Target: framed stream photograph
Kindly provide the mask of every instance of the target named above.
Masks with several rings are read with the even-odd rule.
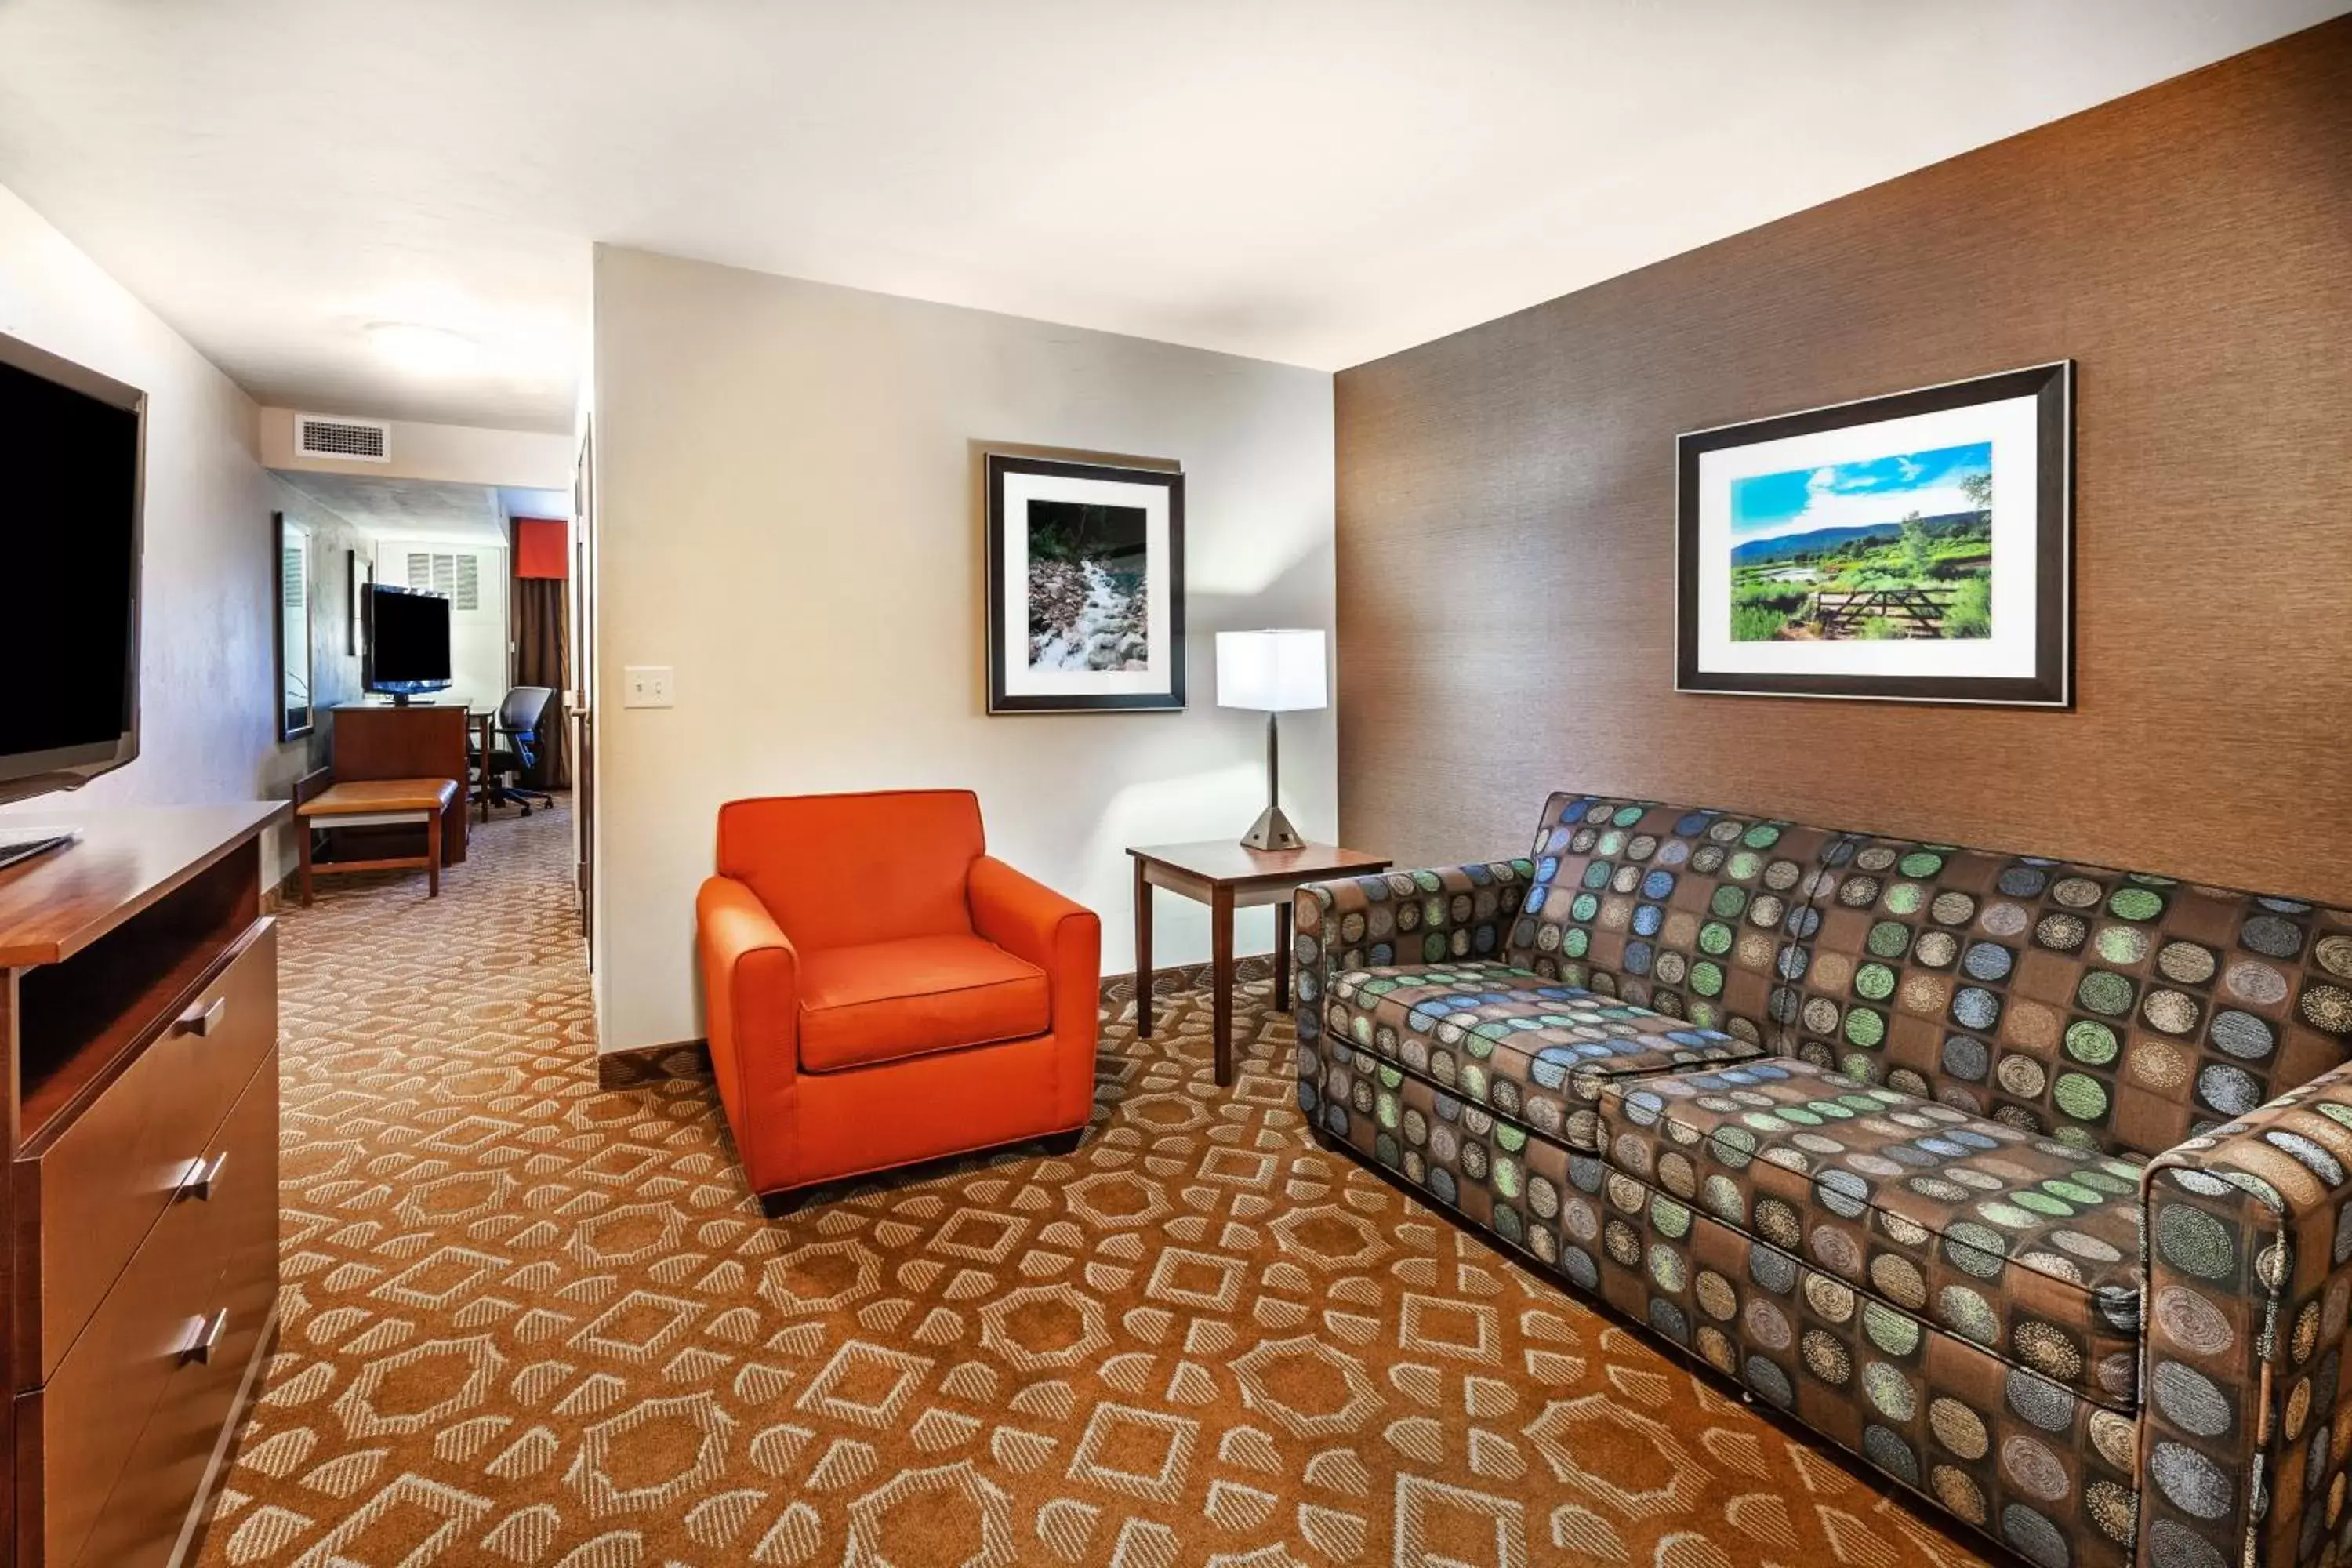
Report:
[[[1185,705],[1183,563],[1183,475],[1180,472],[992,454],[986,455],[988,710],[992,713],[1106,710],[1181,710]]]
[[[1685,691],[2066,707],[2071,701],[2072,361],[1685,434],[1678,437],[1677,689]]]

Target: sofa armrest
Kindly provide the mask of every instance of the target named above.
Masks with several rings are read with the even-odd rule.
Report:
[[[2147,1260],[2139,1562],[2163,1563],[2214,1561],[2250,1568],[2309,1561],[2342,1510],[2347,1436],[2352,1404],[2343,1398],[2347,1312],[2352,1307],[2352,1066],[2349,1062],[2238,1119],[2158,1155],[2143,1173]]]
[[[751,887],[732,878],[713,876],[701,884],[697,901],[698,954],[705,990],[706,1028],[714,1073],[747,1170],[756,1189],[784,1156],[797,1076],[798,953]]]
[[[983,856],[973,863],[966,889],[975,933],[1047,973],[1053,1033],[1062,1041],[1055,1102],[1069,1127],[1082,1126],[1091,1114],[1100,1000],[1100,919],[1095,912],[992,857]]]
[[[1311,1120],[1321,1121],[1323,1009],[1334,976],[1351,969],[1385,965],[1491,961],[1500,957],[1533,873],[1532,861],[1520,858],[1364,876],[1302,885],[1293,896],[1293,985],[1300,1106]]]

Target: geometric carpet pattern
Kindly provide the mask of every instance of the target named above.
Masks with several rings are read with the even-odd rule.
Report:
[[[1137,1038],[1131,996],[1106,1006],[1094,1125],[1072,1157],[1024,1149],[859,1184],[772,1222],[745,1190],[710,1083],[688,1079],[602,1090],[570,879],[570,824],[562,809],[483,826],[435,901],[410,878],[338,880],[281,926],[284,1110],[282,1340],[220,1493],[200,1562],[247,1568],[714,1568],[719,1564],[1213,1565],[1654,1563],[1664,1568],[1976,1563],[1977,1553],[1654,1347],[1307,1138],[1295,1104],[1291,1023],[1257,983],[1236,1000],[1236,1082],[1214,1086],[1204,994],[1162,993],[1154,1039]]]

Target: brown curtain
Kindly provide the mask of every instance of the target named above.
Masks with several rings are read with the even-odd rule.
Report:
[[[540,730],[537,763],[523,774],[528,786],[548,790],[569,789],[571,783],[568,730],[562,706],[562,693],[568,685],[567,580],[561,578],[525,577],[517,579],[517,684],[547,687],[554,691]]]

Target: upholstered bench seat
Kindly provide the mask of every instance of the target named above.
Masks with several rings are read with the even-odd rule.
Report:
[[[1470,963],[1440,967],[1389,966],[1349,971],[1333,977],[1325,1022],[1333,1037],[1370,1052],[1435,1085],[1581,1151],[1599,1149],[1598,1100],[1603,1084],[1761,1056],[1761,1046],[1506,964]]]
[[[2127,1411],[2136,1406],[2141,1315],[2140,1161],[2079,1149],[1792,1058],[1767,1058],[1711,1071],[1659,1076],[1608,1088],[1601,1103],[1607,1163],[1893,1305],[2105,1405]]]

